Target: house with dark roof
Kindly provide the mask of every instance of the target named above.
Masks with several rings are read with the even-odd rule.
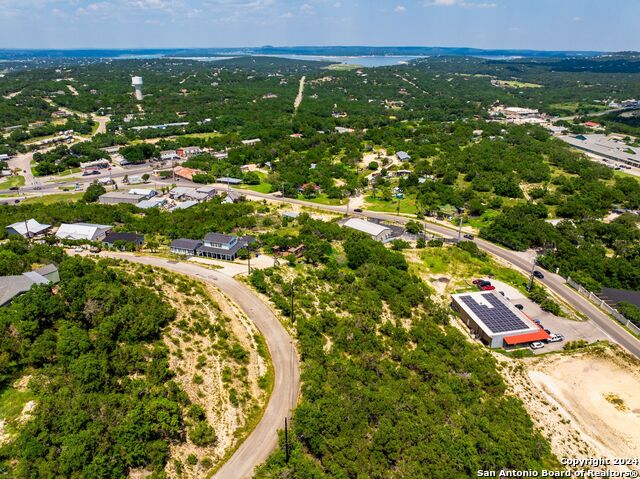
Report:
[[[170,245],[170,252],[176,254],[191,256],[197,256],[197,249],[203,245],[202,241],[181,238],[172,241]]]
[[[16,296],[29,291],[35,285],[57,283],[61,280],[56,265],[46,265],[38,269],[18,275],[4,276],[0,278],[0,306],[8,305]]]
[[[236,260],[239,249],[245,248],[256,240],[252,236],[245,236],[241,238],[236,236],[217,233],[208,233],[202,241],[186,239],[178,239],[171,242],[170,249],[171,253],[192,256],[199,256],[230,261]]]
[[[211,258],[232,261],[237,257],[237,252],[242,248],[246,246],[246,242],[242,241],[236,236],[217,233],[208,233],[204,239],[204,244],[198,250],[198,255]]]
[[[144,236],[133,233],[125,232],[109,232],[106,236],[101,242],[111,248],[116,247],[116,242],[131,243],[137,248],[143,245],[144,241]]]

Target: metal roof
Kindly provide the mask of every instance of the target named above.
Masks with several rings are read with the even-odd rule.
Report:
[[[112,227],[108,225],[92,224],[86,223],[64,224],[63,222],[60,226],[55,236],[62,239],[83,240],[83,239],[90,240],[94,240],[102,232],[110,231]]]
[[[34,219],[27,220],[25,226],[25,221],[17,222],[7,226],[6,229],[11,228],[19,234],[26,237],[28,228],[29,235],[35,235],[45,231],[51,227],[51,225],[41,224]]]
[[[387,232],[391,233],[393,231],[389,227],[371,222],[357,218],[352,218],[344,223],[344,226],[354,229],[373,236],[377,236],[382,233]]]

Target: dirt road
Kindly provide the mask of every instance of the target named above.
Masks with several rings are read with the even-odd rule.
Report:
[[[264,462],[277,445],[277,431],[284,427],[284,419],[289,416],[297,401],[300,385],[300,373],[298,357],[292,340],[271,309],[248,288],[228,275],[189,263],[171,261],[161,258],[103,251],[100,255],[163,268],[200,279],[217,287],[239,306],[260,331],[266,341],[272,360],[275,376],[273,391],[263,416],[257,426],[226,463],[211,478],[216,479],[243,479],[251,477],[256,466]]]
[[[296,112],[300,105],[303,99],[304,89],[306,76],[302,76],[301,80],[300,81],[298,93],[294,101],[294,113]]]

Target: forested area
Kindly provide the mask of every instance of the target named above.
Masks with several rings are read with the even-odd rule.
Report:
[[[169,442],[180,439],[184,433],[181,409],[189,399],[171,379],[166,348],[158,342],[162,328],[175,317],[175,311],[153,290],[140,284],[130,275],[110,267],[108,262],[65,256],[61,250],[45,246],[29,246],[23,240],[12,240],[2,247],[0,253],[5,259],[15,254],[23,261],[22,270],[30,270],[32,262],[57,262],[61,280],[56,286],[41,285],[14,299],[11,304],[0,309],[0,387],[5,388],[10,381],[25,373],[31,376],[30,387],[37,405],[32,417],[20,427],[14,440],[0,449],[0,474],[7,474],[11,463],[11,477],[22,478],[123,478],[133,468],[144,466],[154,473],[151,477],[160,477],[168,456]]]
[[[372,478],[469,478],[478,470],[521,469],[551,467],[556,463],[544,438],[536,431],[518,399],[505,396],[505,386],[491,357],[466,341],[462,335],[448,323],[448,311],[432,302],[428,286],[407,272],[405,257],[357,233],[334,231],[331,226],[302,218],[301,235],[312,233],[322,241],[330,244],[331,252],[318,261],[319,266],[312,268],[299,266],[292,270],[255,270],[250,280],[254,287],[267,295],[287,318],[294,320],[303,363],[303,397],[295,412],[290,437],[292,450],[289,464],[285,460],[284,444],[256,474],[258,479],[288,477],[303,479],[363,477]],[[294,318],[291,318],[290,295],[294,287]]]

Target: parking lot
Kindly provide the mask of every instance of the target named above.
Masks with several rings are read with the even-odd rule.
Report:
[[[504,293],[505,298],[516,304],[521,304],[523,307],[522,311],[533,320],[539,320],[543,328],[547,329],[553,333],[564,336],[564,341],[552,343],[546,343],[544,348],[532,351],[537,355],[545,352],[561,350],[566,342],[582,339],[592,342],[609,339],[604,333],[593,321],[578,321],[556,316],[548,312],[543,311],[540,306],[529,299],[521,292],[515,288],[498,280],[492,279],[491,282],[495,287],[497,293]]]

